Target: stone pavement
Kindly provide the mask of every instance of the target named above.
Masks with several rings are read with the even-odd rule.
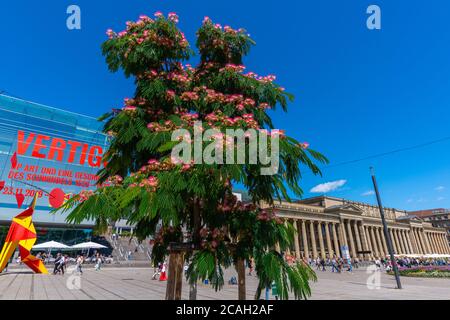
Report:
[[[27,269],[12,270],[8,273],[0,274],[0,300],[38,300],[47,299],[54,300],[58,299],[80,300],[104,300],[145,299],[155,300],[164,299],[166,282],[151,279],[153,268],[117,268],[111,267],[97,271],[90,269],[85,269],[81,277],[70,275],[46,275],[34,274]],[[423,299],[450,299],[450,279],[402,278],[403,290],[395,289],[395,279],[381,271],[377,273],[381,280],[379,289],[369,289],[366,283],[368,278],[374,274],[367,274],[365,268],[360,268],[351,273],[334,274],[329,271],[323,272],[317,270],[318,282],[312,284],[312,299]],[[237,286],[225,284],[221,291],[215,292],[209,285],[198,284],[198,299],[228,299],[233,300],[237,298]],[[253,299],[257,283],[256,276],[247,276],[247,299]],[[183,300],[188,298],[188,285],[184,282],[183,289]],[[225,280],[236,273],[232,270],[225,270]],[[80,286],[77,288],[78,278]]]

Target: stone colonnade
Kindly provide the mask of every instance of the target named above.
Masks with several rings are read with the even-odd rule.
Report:
[[[292,223],[297,231],[291,251],[298,258],[303,258],[307,257],[314,258],[320,257],[325,258],[336,256],[337,257],[343,257],[342,247],[346,246],[351,257],[366,260],[388,255],[387,242],[381,222],[378,224],[371,222],[364,222],[362,218],[356,219],[341,219],[334,221],[307,218],[303,219],[294,219],[285,217]],[[446,237],[445,231],[433,228],[416,227],[408,225],[406,226],[388,225],[388,230],[392,243],[395,254],[429,254],[433,253],[444,254],[450,254],[450,247]]]

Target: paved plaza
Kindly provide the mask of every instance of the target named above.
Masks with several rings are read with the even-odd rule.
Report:
[[[153,268],[123,268],[109,267],[98,271],[91,268],[85,268],[83,275],[79,278],[72,275],[50,275],[34,274],[28,269],[17,269],[0,275],[0,300],[40,300],[44,299],[55,300],[65,299],[74,300],[109,300],[148,299],[153,300],[164,299],[166,282],[151,279]],[[393,277],[379,271],[381,278],[380,289],[370,289],[366,286],[369,275],[363,267],[351,273],[335,274],[328,271],[324,272],[317,271],[318,277],[318,282],[312,284],[312,299],[423,299],[439,299],[446,300],[450,299],[450,279],[408,278],[402,277],[403,290],[395,289],[395,281]],[[235,300],[237,296],[237,286],[225,284],[224,289],[216,293],[209,285],[199,284],[198,289],[198,299],[228,299]],[[257,284],[257,280],[255,276],[247,276],[247,298],[252,300]],[[188,298],[188,285],[184,282],[183,291],[183,300]],[[228,269],[225,273],[227,279],[236,272]]]

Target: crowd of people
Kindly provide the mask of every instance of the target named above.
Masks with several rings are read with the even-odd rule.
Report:
[[[54,268],[53,273],[54,275],[59,274],[64,275],[68,264],[71,261],[67,254],[63,256],[61,253],[57,253],[56,257],[54,261]],[[89,260],[95,263],[95,270],[98,271],[102,268],[101,267],[105,262],[105,257],[99,253],[95,253]],[[86,260],[83,254],[77,256],[74,260],[76,267],[75,272],[81,275],[83,273],[82,269],[82,265],[84,264]]]
[[[447,258],[424,258],[418,257],[416,258],[404,256],[406,257],[396,257],[395,260],[398,267],[403,268],[412,268],[424,266],[450,266],[450,260]],[[392,264],[390,258],[380,258],[382,259],[377,258],[374,262],[376,266],[380,269],[384,269],[388,272],[392,270]]]
[[[317,271],[327,271],[327,267],[332,272],[340,273],[345,270],[348,272],[352,272],[354,268],[358,269],[361,263],[358,258],[344,259],[340,257],[333,256],[332,258],[327,257],[327,258],[318,257],[314,259],[310,257],[302,261]],[[395,259],[397,265],[401,268],[412,268],[424,266],[450,266],[450,258],[435,258],[417,257],[397,256]],[[378,257],[368,262],[370,264],[374,264],[378,269],[382,269],[388,272],[392,269],[392,264],[389,257],[379,258]],[[290,255],[284,255],[287,261],[292,263],[296,261],[296,258]]]
[[[325,259],[321,257],[314,259],[309,258],[307,262],[311,267],[315,267],[316,270],[323,271],[327,271],[327,268],[331,268],[331,272],[341,273],[342,271],[352,272],[354,268],[358,268],[360,263],[358,258],[350,259],[344,259],[340,257],[333,256],[332,258],[327,258]]]

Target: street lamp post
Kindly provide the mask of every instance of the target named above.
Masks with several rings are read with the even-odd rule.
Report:
[[[378,189],[374,171],[373,167],[370,167],[372,180],[374,187],[380,212],[381,219],[382,221],[384,234],[386,239],[388,250],[390,257],[391,262],[395,276],[396,281],[398,289],[402,289],[399,272],[398,270],[397,263],[396,263],[393,251],[392,240],[388,231],[387,225],[385,220],[384,211],[382,204],[380,195]]]

